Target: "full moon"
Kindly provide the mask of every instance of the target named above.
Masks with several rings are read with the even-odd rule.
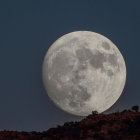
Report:
[[[61,37],[53,43],[46,53],[43,63],[43,67],[42,72],[43,82],[47,93],[51,100],[60,108],[65,111],[74,115],[85,116],[89,115],[92,111],[96,111],[100,113],[106,110],[112,106],[118,99],[122,93],[125,84],[126,78],[126,69],[125,62],[122,55],[119,50],[114,43],[107,38],[100,34],[94,32],[86,31],[75,31],[77,32],[72,32],[65,35]]]

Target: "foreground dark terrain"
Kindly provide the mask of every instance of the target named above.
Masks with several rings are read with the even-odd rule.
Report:
[[[65,125],[61,126],[57,126],[56,128],[50,128],[49,130],[42,132],[27,132],[9,131],[3,130],[5,131],[0,131],[0,140],[140,140],[140,112],[138,112],[138,106],[134,106],[136,107],[132,107],[132,110],[125,110],[122,112],[118,112],[106,115],[102,114],[96,114],[96,112],[94,112],[90,115],[88,116],[84,119],[79,122],[69,122],[63,124]]]

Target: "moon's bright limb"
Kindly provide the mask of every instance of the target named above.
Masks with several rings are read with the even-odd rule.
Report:
[[[76,31],[78,32],[73,32],[65,35],[60,38],[52,44],[45,56],[43,64],[43,80],[45,88],[49,96],[55,104],[63,110],[72,114],[83,116],[89,115],[92,111],[96,111],[100,113],[106,110],[112,106],[117,100],[120,96],[123,90],[125,84],[126,78],[126,68],[125,63],[123,57],[118,49],[110,40],[103,36],[94,32],[86,31]]]

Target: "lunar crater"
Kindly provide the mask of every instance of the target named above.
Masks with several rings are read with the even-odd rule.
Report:
[[[104,48],[104,49],[109,50],[110,48],[110,46],[108,42],[104,42],[103,40],[102,45]]]
[[[71,97],[68,97],[68,99],[71,98],[72,99],[70,103],[68,104],[72,107],[74,104],[76,108],[77,107],[79,106],[82,107],[85,105],[85,101],[88,101],[90,99],[91,95],[87,92],[87,88],[80,86],[78,86],[78,90],[74,88],[72,88]]]

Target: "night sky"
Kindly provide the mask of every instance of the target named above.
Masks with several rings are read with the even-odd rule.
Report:
[[[62,124],[67,121],[74,121],[82,119],[81,117],[74,116],[64,112],[57,108],[48,97],[43,86],[42,79],[42,63],[47,50],[54,41],[63,35],[72,31],[85,30],[97,32],[107,37],[115,43],[124,57],[127,69],[127,81],[122,95],[119,99],[106,113],[108,113],[129,108],[134,105],[140,105],[140,86],[139,82],[140,76],[140,10],[140,0],[131,1],[133,0],[119,0],[115,1],[109,0],[104,1],[102,0],[23,0],[8,0],[1,0],[0,3],[0,130],[7,129],[7,130],[42,131],[60,124]]]

